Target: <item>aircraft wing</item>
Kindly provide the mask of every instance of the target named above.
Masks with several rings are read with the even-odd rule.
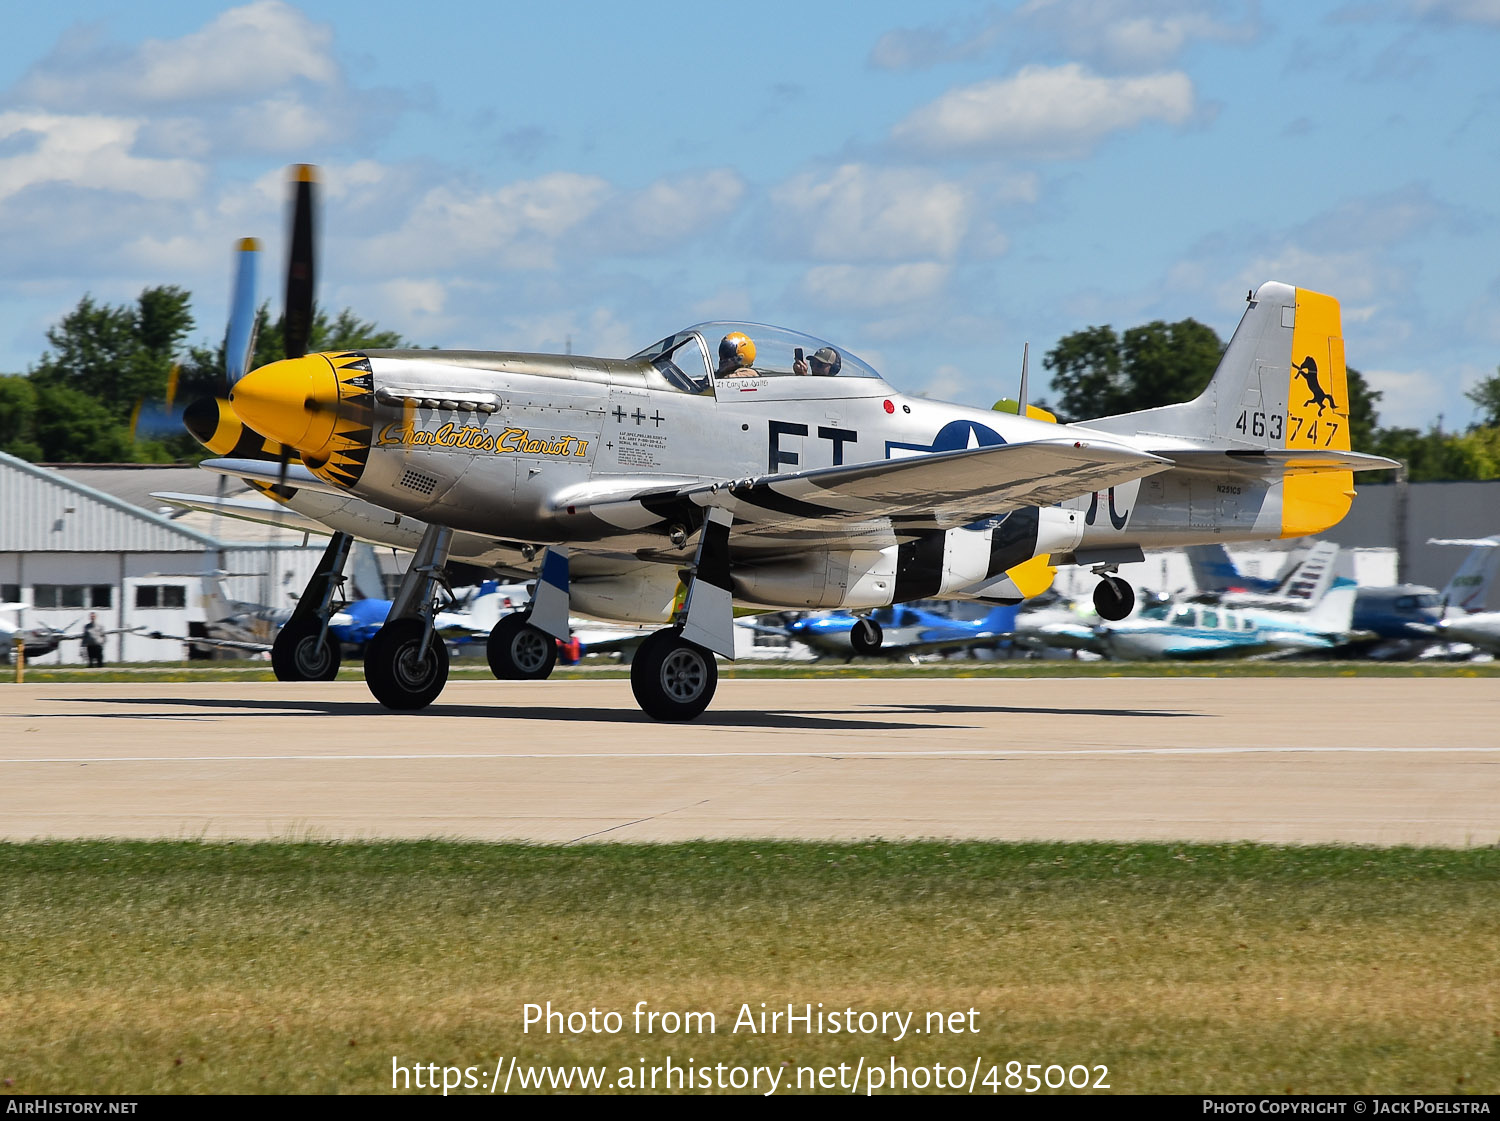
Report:
[[[347,490],[317,477],[302,463],[289,463],[283,468],[280,462],[238,458],[216,458],[202,461],[198,466],[211,472],[260,482],[269,485],[326,492],[341,497],[348,497]]]
[[[151,496],[173,506],[287,529],[326,535],[332,532],[327,524],[298,513],[289,507],[276,504],[262,498],[243,496],[231,498],[221,498],[209,495],[168,492],[153,492]]]
[[[588,512],[611,524],[637,528],[652,517],[675,519],[688,526],[701,520],[701,508],[718,505],[735,517],[731,535],[742,544],[853,544],[876,549],[934,530],[959,527],[1021,507],[1046,505],[1165,470],[1174,465],[1168,459],[1104,440],[1047,439],[1017,444],[994,445],[863,464],[823,468],[715,483],[685,483],[673,488],[640,488],[631,492],[574,490],[558,501],[572,513]]]
[[[908,655],[937,654],[998,646],[1003,641],[1012,637],[1012,631],[992,631],[974,635],[952,636],[946,639],[936,639],[896,642],[881,646],[880,656],[890,656],[903,657]]]
[[[156,640],[177,641],[194,646],[228,649],[257,653],[270,652],[273,646],[268,643],[204,637],[192,637],[170,634],[158,631],[144,632],[144,637]]]

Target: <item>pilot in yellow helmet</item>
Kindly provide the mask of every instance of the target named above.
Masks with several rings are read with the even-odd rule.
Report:
[[[753,377],[758,375],[752,367],[756,354],[756,347],[753,341],[744,333],[736,331],[724,336],[719,345],[719,360],[716,377]]]

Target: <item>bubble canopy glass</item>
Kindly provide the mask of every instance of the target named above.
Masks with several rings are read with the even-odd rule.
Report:
[[[757,375],[768,377],[793,376],[797,349],[801,350],[805,361],[823,347],[833,347],[841,357],[837,377],[880,379],[876,371],[846,349],[810,335],[773,325],[732,321],[712,321],[694,325],[659,341],[631,356],[632,360],[650,361],[674,385],[689,392],[697,392],[706,388],[716,366],[719,343],[727,335],[738,332],[747,336],[754,342],[756,353],[753,368]]]

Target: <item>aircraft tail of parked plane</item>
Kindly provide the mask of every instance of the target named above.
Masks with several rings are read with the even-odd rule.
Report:
[[[1242,577],[1222,546],[1191,546],[1186,550],[1200,592],[1230,606],[1258,606],[1281,609],[1304,610],[1319,602],[1335,581],[1335,567],[1340,555],[1340,547],[1332,542],[1316,541],[1276,581]]]
[[[1500,560],[1500,534],[1484,538],[1428,539],[1428,545],[1470,546],[1470,551],[1452,577],[1442,590],[1441,595],[1448,614],[1472,613],[1484,610],[1495,573]]]
[[[1185,553],[1189,562],[1194,586],[1199,593],[1230,592],[1244,591],[1269,593],[1277,587],[1278,580],[1251,576],[1240,571],[1222,544],[1200,544],[1186,547]]]

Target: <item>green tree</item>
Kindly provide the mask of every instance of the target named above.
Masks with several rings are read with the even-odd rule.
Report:
[[[82,390],[65,385],[43,385],[37,387],[37,408],[34,425],[35,440],[40,452],[39,459],[46,462],[134,462],[139,460],[127,423],[117,418],[109,407]]]
[[[1482,472],[1486,458],[1486,450],[1480,441],[1466,441],[1460,436],[1445,434],[1434,425],[1424,432],[1414,428],[1385,428],[1377,430],[1370,451],[1405,463],[1408,479],[1414,482],[1476,479],[1485,477]]]
[[[1347,366],[1346,371],[1351,445],[1354,450],[1367,450],[1375,443],[1378,426],[1378,416],[1376,405],[1383,395],[1380,391],[1371,389],[1359,370]]]
[[[38,404],[36,388],[28,378],[18,375],[0,375],[0,450],[27,460],[36,461],[43,458],[40,446],[35,440],[35,421]]]
[[[1465,396],[1474,404],[1479,412],[1479,426],[1500,426],[1500,368],[1497,368],[1497,373],[1483,379],[1472,389],[1465,392]]]
[[[1056,391],[1059,419],[1076,420],[1126,413],[1192,399],[1206,387],[1223,353],[1224,344],[1211,328],[1190,318],[1174,323],[1156,321],[1126,330],[1122,338],[1111,326],[1091,327],[1064,337],[1043,359]]]
[[[193,323],[188,292],[172,285],[145,289],[135,305],[103,306],[86,294],[77,307],[46,333],[53,350],[46,351],[30,375],[37,387],[69,388],[88,396],[124,423],[139,402],[164,398],[171,368]]]

